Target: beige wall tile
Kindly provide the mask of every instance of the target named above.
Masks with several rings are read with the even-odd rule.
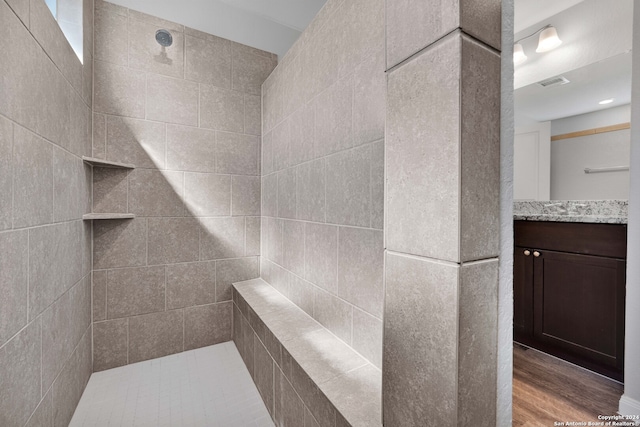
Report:
[[[186,47],[185,78],[191,80],[219,87],[227,88],[231,88],[231,48],[228,40],[209,35],[205,39],[186,35],[185,40]]]
[[[256,256],[261,255],[261,217],[245,217],[245,256]]]
[[[200,85],[200,126],[204,128],[233,132],[244,132],[244,97],[242,93],[209,85]]]
[[[184,310],[185,314],[185,326],[184,349],[188,350],[213,345],[231,340],[232,318],[232,303],[229,301],[222,303],[186,308]]]
[[[96,372],[117,367],[126,365],[128,358],[128,344],[127,340],[129,319],[118,319],[104,322],[98,322],[93,324],[93,345],[94,349],[93,366],[93,371]]]
[[[395,1],[386,3],[386,34],[387,68],[391,68],[452,31],[460,24],[460,0],[433,1],[423,1],[399,2]]]
[[[82,277],[82,221],[77,221],[49,225],[29,230],[29,319],[33,319]]]
[[[106,303],[107,272],[106,270],[92,271],[92,318],[94,322],[106,320]]]
[[[460,3],[461,7],[461,27],[466,33],[496,49],[501,50],[501,11],[502,3],[498,0],[474,0]]]
[[[53,145],[20,126],[14,126],[13,173],[14,190],[13,203],[13,226],[17,228],[45,224],[53,221]]]
[[[212,303],[216,303],[216,265],[214,261],[198,262],[166,265],[167,283],[167,309],[173,309]]]
[[[102,212],[111,213],[128,213],[128,181],[129,169],[101,168],[97,167],[93,169],[93,205],[92,212],[98,213]]]
[[[106,116],[106,159],[114,161],[133,164],[139,168],[151,168],[160,169],[165,167],[165,136],[166,130],[164,124],[141,120],[132,119],[114,116]]]
[[[186,172],[185,175],[185,204],[190,215],[195,216],[222,216],[231,214],[231,206],[232,178],[227,175],[222,175]]]
[[[94,113],[92,115],[92,131],[93,135],[92,142],[92,157],[96,158],[105,159],[106,157],[106,116],[102,114]]]
[[[168,264],[182,262],[197,261],[199,258],[199,236],[201,227],[196,218],[148,218],[148,264],[152,265],[157,264]]]
[[[91,341],[91,332],[89,328],[85,333],[78,345],[54,383],[52,387],[52,405],[54,409],[54,426],[65,426],[69,424],[86,385],[92,372]]]
[[[349,420],[350,425],[382,425],[382,408],[379,403],[382,398],[381,393],[381,371],[370,365],[367,365],[349,372],[343,376],[337,377],[323,385],[323,389],[328,398],[337,404],[342,417]]]
[[[120,318],[165,310],[165,266],[154,266],[152,267],[138,267],[122,269],[109,270],[107,274],[107,319],[113,319]]]
[[[337,288],[337,227],[329,225],[325,225],[310,223],[305,223],[305,279],[331,292],[336,292]]]
[[[68,135],[69,121],[69,99],[70,87],[62,75],[14,13],[5,4],[1,4],[0,23],[8,35],[3,52],[3,60],[0,66],[0,73],[3,77],[0,88],[4,96],[0,100],[0,113],[25,126],[52,141],[59,143]]]
[[[274,173],[262,178],[261,196],[262,198],[262,215],[266,217],[277,217],[278,201],[277,199],[278,195],[278,175]]]
[[[384,300],[383,273],[384,256],[383,231],[345,227],[340,227],[338,233],[338,296],[377,317],[382,319]]]
[[[28,29],[29,25],[29,0],[8,0],[7,3],[13,11],[24,24]]]
[[[442,307],[456,307],[458,296],[459,267],[419,258],[387,253],[385,266],[386,286],[383,361],[383,391],[384,425],[409,425],[423,422],[427,417],[438,425],[453,425],[457,411],[457,339],[458,323],[456,309],[443,310]],[[438,390],[438,398],[434,399],[433,390]],[[420,405],[407,404],[421,401]],[[416,329],[421,333],[416,336]]]
[[[53,189],[55,197],[53,199],[53,207],[54,219],[56,222],[76,219],[80,219],[85,211],[87,191],[84,191],[85,167],[81,159],[56,147],[53,151]]]
[[[274,262],[281,264],[283,263],[283,233],[282,235],[283,221],[280,219],[272,218],[268,218],[267,225],[267,258]]]
[[[496,370],[488,368],[497,365],[498,295],[498,259],[494,260],[463,265],[460,271],[459,310],[458,376],[458,425],[469,426],[477,424],[477,420],[496,420]],[[478,369],[479,366],[487,366],[487,369]]]
[[[291,116],[290,127],[290,148],[291,164],[296,165],[311,160],[314,156],[315,132],[314,133],[315,123],[315,106],[312,102],[302,107]]]
[[[34,412],[25,427],[48,427],[53,425],[54,420],[53,415],[52,396],[52,392],[48,391]]]
[[[151,74],[147,74],[147,89],[146,93],[147,99],[146,118],[152,120],[192,126],[198,126],[198,100],[199,88],[198,83]]]
[[[217,173],[244,175],[252,175],[256,176],[260,174],[259,164],[260,156],[260,138],[255,136],[223,132],[217,132],[217,145],[216,168]]]
[[[202,226],[200,240],[200,260],[208,260],[240,257],[244,255],[244,217],[228,217],[226,218],[205,218],[201,220]]]
[[[386,79],[384,50],[379,48],[354,69],[354,110],[353,114],[354,142],[358,145],[379,140],[384,138],[386,102]]]
[[[314,299],[314,318],[338,337],[351,346],[352,338],[352,329],[353,307],[346,302],[321,289],[316,288]]]
[[[315,102],[315,148],[314,153],[316,157],[324,156],[330,154],[352,147],[354,145],[353,128],[353,77],[349,76],[336,82],[324,92],[318,96]]]
[[[289,299],[308,314],[313,317],[313,307],[315,296],[315,286],[298,276],[292,274],[289,289]]]
[[[262,143],[261,150],[262,148],[261,170],[262,176],[269,175],[274,171],[273,162],[273,145],[272,132],[262,136]]]
[[[129,318],[129,363],[134,363],[140,361],[147,360],[177,353],[183,350],[183,310],[175,310],[171,311],[150,314]]]
[[[382,230],[384,223],[384,202],[385,180],[385,142],[382,140],[371,144],[371,227]]]
[[[238,215],[245,215],[260,216],[260,188],[261,178],[258,176],[232,176],[232,197],[231,214],[235,216]]]
[[[370,184],[371,170],[371,153],[370,146],[366,145],[328,157],[326,161],[326,218],[329,223],[351,225],[366,227],[370,227],[371,209],[371,188]]]
[[[459,34],[453,34],[400,68],[389,74],[388,87],[386,156],[387,172],[386,244],[388,249],[456,262],[459,258],[459,197],[460,180],[458,174],[459,169],[460,101],[460,53],[461,39]]]
[[[278,189],[278,217],[296,219],[296,168],[288,168],[277,173]]]
[[[94,62],[94,112],[125,116],[135,118],[145,118],[145,94],[146,78],[144,72],[132,70],[128,68],[96,60]]]
[[[79,282],[68,292],[64,294],[42,313],[42,346],[47,350],[42,353],[42,386],[44,391],[49,388],[68,360],[76,346],[91,324],[91,293],[90,282],[88,278]]]
[[[343,5],[341,10],[335,18],[340,26],[344,28],[343,41],[339,46],[340,60],[340,76],[350,73],[355,67],[366,59],[369,55],[383,47],[385,43],[385,5],[383,0],[355,0]]]
[[[462,262],[498,256],[499,252],[500,154],[500,61],[501,56],[465,36],[462,40],[461,134],[461,170],[460,255]],[[494,1],[483,1],[488,4]]]
[[[147,252],[147,219],[140,218],[125,221],[119,220],[107,220],[95,222],[93,226],[93,269],[99,269],[140,266],[146,264]]]
[[[325,159],[318,159],[311,162],[302,164],[297,167],[296,177],[296,192],[297,214],[297,219],[319,222],[325,222],[325,188],[326,184],[325,169]]]
[[[291,120],[287,119],[279,124],[274,128],[272,133],[273,149],[273,170],[278,171],[282,170],[292,165],[292,152],[291,147],[292,143],[291,138]]]
[[[244,132],[253,135],[261,135],[261,104],[262,100],[261,96],[245,94],[244,97]]]
[[[295,221],[283,220],[282,235],[283,233],[283,256],[282,265],[283,267],[299,276],[304,276],[305,270],[305,242],[304,238],[305,234],[305,223],[300,221]]]
[[[232,53],[232,88],[245,93],[256,94],[260,94],[262,84],[276,66],[278,62],[271,58],[266,57],[243,52],[235,48]]]
[[[27,310],[28,270],[28,233],[25,229],[18,231],[11,231],[0,234],[0,287],[2,291],[0,295],[0,346],[26,325],[28,316]]]
[[[122,13],[118,13],[108,8],[97,6],[95,12],[94,18],[95,32],[95,49],[94,58],[100,61],[104,61],[120,65],[128,65],[128,20],[126,12]]]
[[[307,407],[305,407],[304,416],[304,427],[319,427],[319,425]],[[341,426],[336,426],[339,427]]]
[[[265,133],[271,131],[279,122],[281,118],[283,109],[283,99],[280,82],[272,84],[274,85],[268,89],[266,89],[263,98],[263,104],[264,108],[263,117],[263,129]]]
[[[133,19],[155,25],[155,26],[165,28],[173,32],[184,33],[184,26],[168,20],[163,19],[141,12],[131,9],[128,10],[128,15]]]
[[[130,172],[129,179],[129,209],[131,213],[142,216],[182,216],[185,212],[185,207],[183,198],[184,174],[181,172],[136,169]]]
[[[276,420],[281,426],[292,426],[299,425],[304,419],[304,415],[305,407],[302,401],[288,380],[278,368],[276,368],[274,378],[274,400]]]
[[[30,0],[30,21],[29,28],[33,36],[43,48],[46,53],[53,61],[65,77],[77,91],[81,91],[82,73],[82,64],[67,40],[58,23],[49,10],[44,1],[38,0]]]
[[[262,399],[271,414],[273,411],[274,397],[273,393],[274,369],[274,363],[269,353],[257,336],[254,339],[254,378],[256,386],[262,398]]]
[[[239,282],[259,277],[259,271],[258,258],[253,257],[249,258],[243,258],[223,260],[216,261],[216,301],[219,302],[231,300],[231,285],[236,282]]]
[[[40,319],[30,324],[3,347],[0,350],[0,376],[3,380],[3,387],[0,387],[0,424],[5,425],[24,425],[40,401],[41,397],[41,364],[40,360],[42,348],[41,343],[41,330]]]
[[[293,387],[304,403],[309,409],[313,416],[321,427],[330,427],[335,425],[336,411],[334,406],[322,392],[318,388],[315,384],[296,362],[292,366],[292,373],[291,377]],[[290,397],[284,397],[285,401],[289,401]],[[298,423],[302,418],[297,418]]]
[[[215,172],[216,134],[214,131],[185,126],[167,125],[167,169],[197,172]]]
[[[130,15],[128,23],[128,32],[129,36],[128,47],[129,66],[134,69],[142,70],[152,73],[179,78],[183,78],[184,74],[184,58],[185,54],[184,49],[184,35],[180,32],[169,30],[173,39],[173,43],[168,47],[161,46],[155,39],[156,30],[167,29],[161,25],[142,21]]]
[[[374,317],[358,308],[354,308],[353,313],[353,330],[352,347],[379,369],[382,369],[383,326],[382,320]]]
[[[74,91],[74,89],[70,88],[69,102],[70,100],[69,115],[70,113],[68,136],[64,138],[60,141],[59,145],[79,157],[91,154],[92,142],[91,143],[92,131],[92,112],[90,107],[86,105],[81,96]]]
[[[13,191],[13,160],[11,155],[5,155],[0,158],[0,230],[8,229],[12,227]],[[13,127],[11,122],[0,116],[0,150],[5,153],[13,153]]]

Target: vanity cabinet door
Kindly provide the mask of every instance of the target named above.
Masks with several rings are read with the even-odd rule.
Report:
[[[522,340],[533,335],[533,258],[531,249],[516,246],[514,254],[514,278],[513,282],[514,290],[514,320],[513,324],[514,332],[514,338],[517,340]]]
[[[567,359],[579,358],[596,370],[600,366],[605,374],[622,379],[624,333],[625,260],[585,255],[541,250],[535,252],[539,255],[533,258],[533,297],[534,339],[561,356],[568,355]]]

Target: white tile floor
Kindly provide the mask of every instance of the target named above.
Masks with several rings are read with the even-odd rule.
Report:
[[[229,342],[92,374],[69,427],[108,426],[154,426],[259,427],[274,426],[270,416],[234,344]]]

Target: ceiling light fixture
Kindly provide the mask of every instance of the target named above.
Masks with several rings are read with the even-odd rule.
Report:
[[[540,33],[537,49],[536,47],[536,53],[543,53],[554,49],[562,43],[558,36],[556,28],[551,25],[546,25],[533,33],[516,41],[514,45],[513,57],[514,65],[518,65],[526,61],[527,57],[520,42],[524,40],[532,37]]]
[[[600,105],[604,105],[612,103],[615,100],[613,99],[606,99],[599,102]]]

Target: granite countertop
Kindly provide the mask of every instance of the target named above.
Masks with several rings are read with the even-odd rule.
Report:
[[[518,201],[514,202],[514,220],[565,222],[599,223],[616,224],[627,224],[627,212],[628,202],[624,200],[573,201],[555,201]]]

